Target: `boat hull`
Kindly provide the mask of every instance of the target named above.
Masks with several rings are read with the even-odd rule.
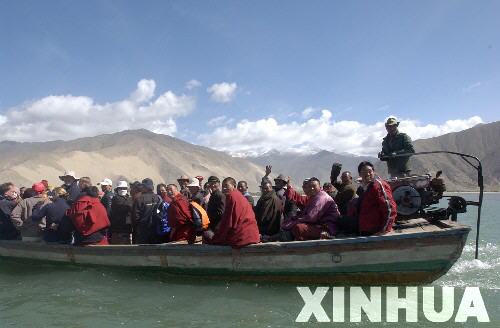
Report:
[[[460,256],[471,228],[464,226],[457,225],[435,231],[406,233],[389,235],[313,241],[259,244],[237,249],[224,246],[167,244],[157,245],[119,245],[83,247],[14,241],[0,241],[0,256],[86,265],[100,265],[126,267],[156,268],[166,272],[190,276],[199,276],[229,280],[268,281],[300,283],[316,283],[352,285],[422,284],[432,282],[447,272]]]

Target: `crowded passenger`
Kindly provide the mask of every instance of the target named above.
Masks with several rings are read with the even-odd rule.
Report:
[[[348,208],[351,203],[353,199],[357,197],[356,190],[358,189],[353,184],[351,172],[347,171],[342,172],[341,179],[339,182],[337,179],[340,173],[342,168],[342,164],[338,163],[334,163],[332,166],[330,177],[331,182],[337,190],[337,194],[334,199],[339,209],[340,215],[346,215]]]
[[[264,181],[261,185],[261,195],[254,209],[255,214],[262,240],[271,240],[276,239],[280,231],[280,227],[283,216],[283,206],[282,202],[278,197],[275,192],[270,181]]]
[[[222,217],[214,232],[208,231],[204,232],[205,241],[210,244],[231,246],[234,248],[239,248],[260,242],[260,237],[255,215],[251,206],[247,199],[236,189],[236,182],[234,178],[228,177],[223,180],[222,185],[223,192],[225,196],[225,209]]]
[[[78,198],[81,192],[81,190],[79,187],[78,183],[78,179],[74,171],[65,171],[63,175],[58,178],[63,181],[63,185],[60,187],[63,187],[66,191],[68,195],[67,198],[68,203],[71,205],[72,202]]]
[[[132,218],[132,222],[134,233],[134,244],[140,244],[157,243],[158,239],[155,231],[153,228],[153,210],[156,204],[162,202],[161,198],[153,192],[154,188],[153,181],[149,178],[142,180],[142,190],[139,196],[134,200]]]
[[[246,181],[239,181],[237,185],[237,188],[247,200],[248,200],[252,207],[254,206],[254,200],[250,193],[248,191],[248,186]]]
[[[111,214],[111,208],[112,200],[115,195],[113,191],[112,180],[108,178],[106,178],[101,182],[97,184],[101,186],[101,190],[103,194],[102,193],[101,201],[106,210],[109,218]]]
[[[195,202],[200,205],[205,209],[207,208],[207,204],[205,201],[205,194],[203,190],[201,190],[200,185],[200,180],[199,180],[195,178],[191,180],[187,187],[189,190],[191,195],[192,195],[190,200]]]
[[[189,200],[182,194],[180,192],[175,184],[169,184],[167,187],[167,191],[172,201],[167,211],[168,215],[168,222],[171,228],[170,237],[170,242],[185,241],[189,243],[194,243],[196,236],[196,231],[190,208]]]
[[[391,187],[384,181],[375,175],[374,167],[372,163],[365,161],[359,164],[358,169],[361,179],[360,194],[356,206],[352,208],[352,212],[348,216],[342,217],[339,221],[339,228],[344,232],[358,234],[363,236],[370,235],[382,235],[391,232],[397,215],[397,207],[392,195]]]
[[[67,197],[68,195],[65,189],[61,187],[54,188],[52,202],[44,206],[40,206],[36,205],[32,213],[32,218],[33,222],[39,222],[45,218],[45,228],[43,231],[43,239],[47,242],[70,243],[72,239],[72,235],[64,227],[65,222],[63,222],[66,213],[70,208],[67,202]]]
[[[98,197],[99,191],[97,187],[92,186],[90,178],[86,177],[83,184],[80,178],[80,186],[82,189],[79,197],[72,203],[71,207],[66,213],[71,221],[73,228],[74,244],[82,246],[99,245],[108,245],[107,230],[110,226],[110,222],[105,209]],[[63,231],[64,234],[69,233],[69,231]]]
[[[307,240],[325,238],[331,238],[337,234],[336,221],[340,214],[334,200],[328,194],[322,190],[318,179],[313,177],[307,181],[304,186],[306,195],[309,198],[305,205],[304,209],[299,212],[296,216],[284,221],[282,225],[282,229],[287,230],[291,232],[295,240]]]
[[[45,227],[45,217],[42,217],[40,221],[33,221],[32,218],[33,209],[36,207],[40,208],[52,202],[48,199],[44,184],[40,182],[34,183],[31,189],[35,192],[35,196],[21,200],[12,211],[11,215],[11,219],[14,225],[20,232],[21,236],[24,241],[38,241],[42,239],[41,232]]]
[[[118,181],[115,191],[116,195],[112,198],[111,207],[110,223],[111,225],[109,230],[110,236],[110,244],[131,244],[131,234],[132,230],[131,228],[132,218],[131,220],[133,200],[128,191],[128,183],[125,181]]]
[[[210,191],[210,197],[209,201],[207,205],[207,213],[210,219],[210,229],[215,230],[218,224],[221,220],[225,209],[225,202],[226,198],[224,194],[222,193],[221,189],[220,180],[215,176],[209,176],[208,180]]]
[[[19,194],[17,189],[15,185],[11,182],[7,182],[0,185],[0,240],[16,240],[21,239],[21,235],[12,222],[11,217],[12,210],[16,207],[19,200]]]
[[[177,179],[178,185],[179,185],[181,194],[185,196],[185,198],[190,199],[191,199],[192,196],[187,186],[190,182],[190,178],[186,175],[182,175]]]

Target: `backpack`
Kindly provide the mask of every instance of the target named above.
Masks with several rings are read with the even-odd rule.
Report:
[[[170,204],[161,200],[153,205],[152,212],[152,224],[155,231],[157,235],[162,236],[166,235],[170,232],[171,228],[168,224],[168,216],[167,211]]]
[[[195,227],[196,231],[199,232],[207,230],[210,222],[210,220],[207,213],[203,207],[199,204],[193,201],[190,202],[190,207],[191,213]]]

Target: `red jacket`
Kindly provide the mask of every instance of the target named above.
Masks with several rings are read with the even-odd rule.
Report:
[[[218,226],[210,243],[212,244],[225,245],[229,245],[235,248],[239,248],[260,242],[260,236],[257,223],[255,217],[251,204],[248,201],[238,190],[234,190],[226,195],[225,208],[222,218]]]
[[[296,204],[301,210],[305,208],[308,203],[310,199],[308,196],[299,194],[299,193],[294,190],[292,186],[290,186],[285,190],[285,195],[286,199],[290,200],[295,202]]]
[[[359,231],[361,235],[368,235],[380,232],[390,232],[397,216],[397,207],[392,195],[391,187],[384,181],[378,178],[377,178],[371,183],[370,183],[366,191],[360,197],[358,206],[359,222]]]
[[[179,193],[178,195],[174,196],[167,211],[169,225],[171,226],[172,230],[170,237],[170,241],[175,241],[186,240],[191,243],[195,242],[196,234],[195,227],[193,221],[188,201],[183,195]]]
[[[98,198],[87,196],[82,196],[75,201],[72,206],[67,212],[68,215],[78,233],[85,237],[110,226],[110,222],[108,218],[106,209]]]

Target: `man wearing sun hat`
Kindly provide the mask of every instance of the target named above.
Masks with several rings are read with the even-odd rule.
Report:
[[[74,171],[68,170],[66,171],[65,171],[63,175],[59,176],[60,180],[62,180],[64,183],[61,187],[65,189],[68,194],[67,200],[70,205],[80,196],[81,191],[78,185],[78,179]]]
[[[115,195],[113,191],[113,184],[111,179],[107,178],[104,179],[99,183],[98,184],[101,188],[103,195],[101,199],[101,202],[106,209],[109,218],[111,214],[111,210],[112,200]]]
[[[387,132],[387,136],[383,138],[382,146],[382,150],[379,154],[380,161],[387,161],[388,173],[393,177],[403,177],[408,175],[410,171],[408,164],[409,156],[399,157],[391,157],[395,155],[415,152],[411,139],[407,134],[399,132],[398,128],[400,121],[399,123],[395,117],[389,117],[386,122],[385,125]]]

